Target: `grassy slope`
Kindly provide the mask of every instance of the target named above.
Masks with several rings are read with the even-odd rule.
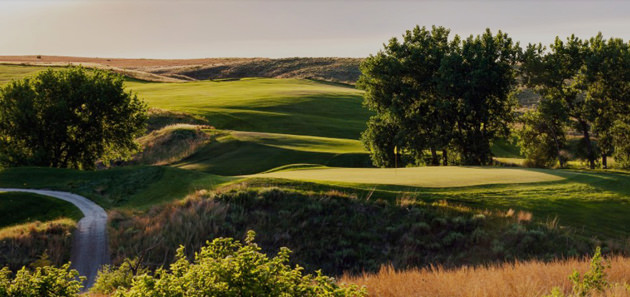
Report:
[[[82,216],[80,210],[68,202],[53,198],[30,193],[6,192],[0,192],[0,212],[3,216],[0,216],[0,228],[16,224],[37,221],[45,221],[52,220],[64,217],[79,220]]]
[[[365,127],[365,123],[371,112],[361,107],[362,93],[354,88],[306,80],[290,79],[244,79],[232,81],[210,81],[166,84],[158,83],[132,82],[127,83],[128,88],[136,92],[153,107],[182,112],[204,117],[216,128],[247,131],[281,133],[351,139],[357,139]]]
[[[216,135],[210,143],[188,158],[173,165],[185,169],[199,170],[222,175],[232,175],[251,174],[265,171],[282,166],[299,163],[319,164],[331,166],[362,167],[370,166],[369,156],[357,140],[295,135],[253,132],[224,131]]]

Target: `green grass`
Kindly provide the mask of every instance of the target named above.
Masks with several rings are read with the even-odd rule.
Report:
[[[327,168],[272,172],[255,175],[257,177],[282,178],[289,179],[362,184],[379,184],[431,188],[459,187],[496,184],[509,184],[542,182],[563,180],[565,177],[542,170],[508,168],[490,167],[465,167],[450,166],[446,167],[426,167],[394,168]],[[570,175],[566,173],[562,175]]]
[[[0,187],[33,188],[37,189],[41,188],[73,192],[84,196],[94,201],[105,208],[145,208],[149,206],[182,198],[192,191],[199,189],[210,189],[234,179],[195,171],[190,171],[166,167],[142,166],[132,166],[96,171],[83,171],[64,169],[24,167],[0,170]]]
[[[4,65],[0,64],[0,86],[10,82],[10,81],[15,80],[21,79],[27,77],[32,76],[48,68],[45,67],[31,66],[8,65]]]
[[[266,171],[277,167],[300,163],[306,163],[332,166],[367,167],[371,165],[368,154],[362,147],[360,142],[356,140],[269,133],[229,131],[223,131],[214,137],[209,144],[201,148],[193,155],[172,165],[179,168],[202,171],[215,174],[226,175],[234,175],[251,174]]]
[[[127,82],[127,87],[134,91],[152,107],[185,113],[206,118],[210,124],[220,129],[305,135],[337,138],[358,139],[365,126],[366,121],[371,113],[362,106],[362,92],[351,87],[300,79],[252,79],[221,81],[207,81],[180,83],[167,83]]]
[[[277,179],[254,177],[246,182],[246,187],[261,187],[278,186],[295,188],[307,191],[328,191],[332,189],[348,193],[356,193],[359,199],[382,200],[394,203],[400,199],[433,202],[444,200],[454,204],[460,204],[477,209],[504,210],[514,209],[532,212],[535,221],[544,223],[557,218],[560,226],[568,226],[581,234],[606,239],[612,238],[624,239],[630,236],[630,196],[630,175],[626,173],[618,173],[564,170],[538,170],[547,174],[558,176],[559,180],[542,182],[506,184],[492,184],[473,186],[432,188],[395,185],[351,183],[345,182],[313,181],[286,179]],[[497,169],[487,168],[488,172]],[[300,171],[291,171],[290,175]]]
[[[69,218],[74,220],[78,220],[83,216],[79,209],[70,203],[62,200],[30,193],[10,192],[0,192],[0,224],[0,229],[12,225],[36,221],[43,222],[60,218]]]

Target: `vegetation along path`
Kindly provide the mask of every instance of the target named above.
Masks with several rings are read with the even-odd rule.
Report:
[[[72,193],[47,190],[39,190],[8,188],[0,188],[0,192],[28,192],[52,197],[69,202],[76,206],[82,212],[84,216],[78,223],[77,230],[74,235],[72,251],[71,252],[71,260],[73,268],[78,270],[79,274],[87,277],[85,288],[90,288],[94,281],[101,266],[110,262],[108,250],[106,227],[107,221],[107,214],[103,208],[86,198]]]

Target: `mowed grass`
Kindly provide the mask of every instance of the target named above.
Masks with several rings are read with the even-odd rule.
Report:
[[[257,177],[280,178],[302,180],[334,182],[362,184],[379,184],[430,188],[457,187],[497,184],[511,184],[556,181],[564,179],[564,177],[541,170],[491,167],[467,167],[450,166],[446,167],[421,167],[399,168],[326,168],[271,172],[256,175]]]
[[[371,112],[362,107],[362,92],[352,87],[342,85],[299,79],[274,79],[252,78],[238,80],[206,81],[179,83],[152,83],[132,81],[127,82],[126,86],[153,107],[186,113],[206,118],[210,124],[220,129],[291,134],[353,139],[358,139],[366,124]]]
[[[30,193],[10,192],[0,192],[0,222],[0,229],[12,225],[30,222],[39,221],[43,222],[60,218],[69,218],[74,220],[78,220],[83,216],[79,209],[70,203],[65,201],[45,196]]]
[[[0,86],[8,83],[13,80],[16,80],[32,76],[48,68],[45,67],[31,66],[11,65],[4,65],[0,64]]]
[[[187,158],[171,165],[183,169],[195,170],[222,175],[238,175],[258,173],[280,167],[295,164],[312,164],[332,166],[361,167],[371,167],[369,156],[358,140],[271,133],[231,131],[220,131],[214,135],[209,143]]]

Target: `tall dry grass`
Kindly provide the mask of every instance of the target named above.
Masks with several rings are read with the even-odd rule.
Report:
[[[72,233],[76,227],[76,222],[70,219],[59,219],[54,221],[42,222],[38,221],[0,229],[0,267],[7,266],[11,269],[16,270],[37,260],[45,253],[52,264],[61,265],[69,260],[72,241]]]
[[[368,287],[369,295],[373,297],[443,297],[534,297],[543,296],[550,293],[553,287],[559,287],[566,294],[571,293],[572,285],[568,277],[575,269],[582,274],[589,269],[590,259],[572,259],[570,260],[558,260],[548,263],[539,261],[517,262],[485,267],[464,267],[451,270],[440,267],[434,267],[397,271],[388,266],[381,269],[378,273],[355,276],[344,276],[340,281]],[[607,279],[612,285],[607,291],[592,296],[630,296],[625,284],[630,283],[630,258],[616,256],[608,259],[611,267],[606,269]]]
[[[136,160],[144,164],[159,165],[166,165],[183,159],[195,153],[200,148],[207,143],[209,136],[201,130],[201,126],[186,124],[175,124],[161,128],[160,130],[154,131],[138,139],[144,150],[136,156]]]

